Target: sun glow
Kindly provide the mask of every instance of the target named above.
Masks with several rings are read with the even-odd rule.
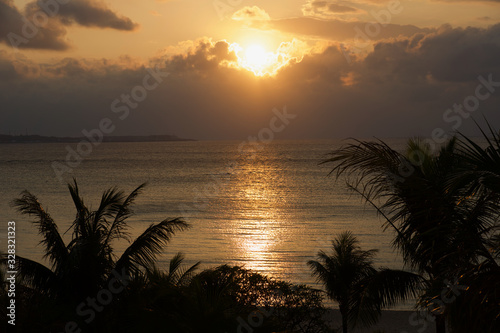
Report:
[[[237,56],[237,65],[239,68],[247,70],[251,72],[256,76],[274,76],[280,69],[286,65],[293,59],[297,60],[297,57],[291,53],[291,43],[282,43],[278,49],[274,52],[268,51],[262,44],[254,43],[243,46],[234,42],[231,47]]]
[[[259,45],[252,45],[245,49],[244,60],[246,65],[255,71],[260,71],[273,60],[273,54],[265,51],[263,47]]]

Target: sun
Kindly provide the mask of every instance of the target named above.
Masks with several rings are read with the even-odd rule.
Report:
[[[269,51],[264,45],[268,44],[256,41],[258,42],[244,43],[232,43],[230,46],[230,50],[234,52],[238,60],[234,64],[237,68],[252,72],[255,76],[260,77],[274,76],[284,67],[288,65],[292,61],[301,61],[301,57],[297,56],[297,46],[295,41],[289,42],[283,42],[273,51]]]
[[[240,49],[239,58],[240,66],[248,70],[253,72],[257,76],[262,76],[270,73],[276,61],[276,57],[274,53],[268,51],[262,46],[258,44],[252,44],[248,46]]]
[[[263,47],[259,45],[252,45],[245,49],[245,60],[248,66],[256,68],[261,68],[265,66],[268,61],[269,56],[268,55]]]

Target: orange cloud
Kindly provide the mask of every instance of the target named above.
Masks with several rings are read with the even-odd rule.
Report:
[[[265,21],[270,20],[270,17],[268,13],[262,9],[257,6],[249,7],[251,6],[247,6],[237,11],[232,15],[232,19],[238,21],[255,21],[253,20],[261,21]]]

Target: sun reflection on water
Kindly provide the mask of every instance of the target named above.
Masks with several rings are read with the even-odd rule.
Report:
[[[283,271],[285,264],[279,250],[287,229],[287,194],[283,185],[286,181],[283,164],[272,153],[272,147],[267,147],[267,152],[253,159],[245,159],[240,165],[240,169],[231,189],[234,200],[233,204],[236,215],[231,224],[234,236],[233,243],[239,252],[237,256],[243,259],[246,268],[262,272],[268,272],[270,267],[274,271]]]

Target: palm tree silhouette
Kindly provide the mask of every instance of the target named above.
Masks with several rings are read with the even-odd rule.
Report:
[[[342,318],[343,333],[348,333],[348,326],[354,327],[359,321],[364,325],[374,324],[380,317],[382,308],[416,295],[422,282],[420,276],[405,271],[385,269],[378,271],[373,266],[373,258],[378,250],[361,250],[358,239],[349,231],[342,233],[332,241],[332,250],[330,254],[320,250],[317,255],[317,261],[311,259],[308,264],[319,282],[323,283],[328,296],[339,304],[339,308]]]
[[[66,304],[77,304],[84,301],[86,297],[93,296],[100,290],[107,288],[113,279],[117,280],[123,285],[130,279],[152,269],[157,256],[175,233],[189,227],[186,223],[179,219],[166,219],[156,224],[152,224],[128,246],[119,258],[114,252],[114,241],[123,240],[130,241],[127,220],[133,213],[131,206],[146,184],[140,185],[127,196],[123,192],[113,188],[104,192],[97,210],[91,211],[84,203],[75,179],[68,187],[76,209],[76,217],[70,228],[72,235],[71,242],[65,244],[56,224],[34,195],[27,191],[22,192],[22,196],[14,201],[14,205],[21,213],[35,216],[33,223],[37,226],[46,257],[50,264],[50,268],[29,259],[17,256],[16,264],[20,283],[52,298],[58,299]]]
[[[369,203],[375,207],[378,212],[385,220],[385,228],[392,228],[396,233],[393,244],[402,254],[405,263],[425,277],[427,281],[427,288],[420,303],[428,308],[435,316],[437,333],[445,333],[445,317],[449,304],[438,302],[443,293],[448,287],[449,282],[459,278],[464,269],[474,263],[479,263],[485,255],[489,261],[495,261],[487,247],[485,231],[490,231],[498,225],[498,202],[474,195],[463,183],[458,186],[450,186],[450,181],[456,174],[464,169],[464,159],[457,151],[456,139],[452,138],[436,152],[432,151],[428,145],[417,139],[409,140],[405,154],[397,152],[382,141],[373,142],[357,141],[332,152],[330,158],[323,162],[335,164],[332,171],[338,179],[341,175],[346,175],[349,187],[361,195]]]
[[[113,326],[103,330],[103,332],[117,331],[122,332],[155,332],[159,331],[168,332],[182,332],[187,331],[186,327],[192,322],[193,318],[185,315],[185,309],[189,307],[189,286],[201,262],[198,262],[191,266],[183,265],[184,257],[183,253],[177,253],[170,261],[166,271],[162,270],[156,266],[135,278],[128,286],[126,298],[115,311],[121,319],[124,315],[130,320],[127,322],[121,321],[113,323]],[[164,326],[166,322],[170,323],[168,329]]]
[[[450,320],[455,323],[454,331],[459,333],[472,331],[491,332],[500,332],[500,305],[498,299],[500,292],[500,226],[498,219],[500,208],[500,134],[494,130],[487,121],[491,137],[487,135],[483,129],[478,125],[482,133],[485,144],[478,144],[461,133],[458,142],[458,153],[463,162],[460,168],[448,178],[449,189],[462,191],[464,196],[483,203],[484,210],[480,213],[489,220],[496,218],[496,223],[487,222],[474,234],[474,238],[464,233],[464,237],[468,240],[469,249],[478,253],[478,258],[454,273],[460,276],[460,284],[468,286],[468,292],[459,297],[452,305],[450,311]]]

